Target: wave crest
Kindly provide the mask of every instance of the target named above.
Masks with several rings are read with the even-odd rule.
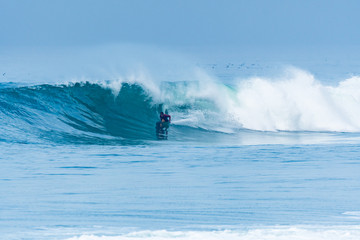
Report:
[[[58,142],[84,142],[103,140],[109,141],[130,140],[156,140],[155,127],[159,112],[165,108],[169,110],[173,120],[171,131],[174,139],[182,141],[190,136],[195,139],[204,132],[233,133],[241,133],[245,130],[303,132],[313,131],[318,132],[360,132],[360,77],[353,77],[333,86],[323,85],[307,72],[293,69],[284,77],[278,79],[252,78],[245,80],[238,80],[236,84],[223,84],[205,74],[199,75],[195,81],[171,82],[163,82],[157,85],[139,81],[125,82],[94,83],[86,82],[61,85],[15,86],[11,84],[0,84],[0,118],[3,135],[0,135],[0,141],[18,139],[35,141],[48,140]]]
[[[104,88],[101,84],[87,83],[77,83],[66,85],[42,85],[30,87],[25,87],[5,88],[1,89],[0,110],[3,123],[6,123],[8,127],[7,132],[14,132],[22,131],[29,136],[33,136],[58,142],[63,141],[70,142],[74,141],[105,138],[130,139],[151,139],[153,135],[154,123],[157,117],[157,110],[150,97],[140,85],[123,83],[119,93],[115,96],[110,88]]]

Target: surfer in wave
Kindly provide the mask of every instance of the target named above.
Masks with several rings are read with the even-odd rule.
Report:
[[[158,139],[167,139],[169,125],[171,121],[171,115],[169,115],[167,111],[165,111],[165,115],[162,111],[160,114],[160,122],[159,120],[156,124],[156,130]]]

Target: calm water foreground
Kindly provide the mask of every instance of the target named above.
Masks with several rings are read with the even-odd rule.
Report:
[[[190,142],[185,144],[169,141],[149,142],[145,144],[124,146],[106,145],[59,145],[2,143],[0,158],[0,234],[3,239],[288,239],[295,236],[299,239],[360,239],[360,210],[359,206],[360,188],[360,145],[355,142],[346,143],[342,140],[334,143],[298,144],[256,144],[252,145],[230,144],[197,144]]]

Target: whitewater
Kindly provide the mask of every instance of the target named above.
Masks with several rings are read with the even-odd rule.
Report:
[[[360,238],[360,211],[359,207],[360,185],[360,78],[357,74],[336,74],[332,66],[320,63],[310,70],[290,64],[278,64],[248,60],[229,64],[223,62],[194,64],[184,61],[171,61],[172,69],[168,63],[155,62],[129,68],[129,62],[138,60],[107,61],[117,63],[108,68],[98,64],[106,54],[98,54],[96,61],[85,52],[69,60],[62,61],[60,56],[51,62],[43,56],[31,61],[25,57],[15,58],[1,57],[0,108],[0,234],[3,239],[119,240],[142,239],[200,239],[249,240],[253,239],[280,240],[284,239],[347,240]],[[167,110],[173,117],[166,138],[160,138],[155,128],[160,112]],[[82,65],[83,59],[90,59],[87,65]]]
[[[340,82],[337,86],[328,86],[316,81],[310,73],[297,69],[287,70],[286,76],[281,79],[275,79],[253,78],[241,80],[232,85],[213,80],[202,72],[198,73],[197,81],[162,82],[157,87],[143,79],[137,80],[118,79],[114,81],[94,82],[79,82],[63,84],[47,84],[24,86],[14,83],[1,83],[1,108],[3,127],[10,128],[3,137],[5,141],[22,141],[7,133],[24,128],[24,134],[36,136],[35,128],[39,131],[52,131],[60,137],[65,134],[81,135],[80,139],[84,140],[83,136],[91,136],[107,139],[115,136],[124,139],[133,139],[140,140],[153,138],[153,126],[157,119],[159,112],[166,108],[176,116],[173,122],[175,132],[180,128],[185,128],[189,131],[205,130],[210,132],[229,133],[238,133],[245,130],[268,132],[280,131],[293,132],[351,132],[355,133],[360,131],[360,94],[358,90],[360,86],[360,77],[355,76]],[[180,133],[175,133],[174,139],[178,138]]]

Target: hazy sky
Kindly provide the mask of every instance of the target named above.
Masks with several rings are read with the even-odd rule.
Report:
[[[330,0],[216,0],[80,0],[0,0],[0,43],[2,47],[7,46],[33,45],[44,46],[95,45],[99,44],[130,43],[148,44],[162,46],[194,46],[205,45],[226,46],[263,45],[355,45],[360,43],[360,1],[342,0],[335,1]]]

